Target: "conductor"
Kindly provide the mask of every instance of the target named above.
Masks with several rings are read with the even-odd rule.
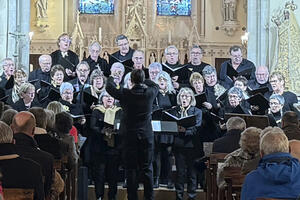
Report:
[[[131,81],[133,85],[132,89],[122,88],[114,82],[114,73],[109,77],[107,81],[106,89],[109,94],[120,101],[123,112],[120,127],[120,134],[122,134],[123,144],[123,155],[125,167],[127,171],[127,180],[128,188],[127,186],[128,200],[138,200],[137,191],[137,181],[138,181],[136,172],[138,167],[143,176],[144,190],[144,200],[153,200],[153,173],[152,166],[153,154],[154,138],[151,121],[152,106],[155,98],[158,93],[158,86],[153,82],[149,80],[145,80],[145,75],[142,69],[134,69],[131,73]]]

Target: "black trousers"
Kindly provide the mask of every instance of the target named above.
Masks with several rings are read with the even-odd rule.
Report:
[[[105,181],[107,180],[109,187],[108,195],[108,199],[113,199],[116,197],[117,191],[118,175],[118,171],[120,156],[117,154],[94,154],[92,158],[92,176],[95,183],[95,188],[96,198],[98,199],[99,197],[104,198],[104,189]]]
[[[176,200],[182,200],[184,195],[184,193],[185,173],[187,176],[187,189],[188,199],[195,199],[196,197],[197,180],[197,176],[196,171],[194,167],[194,162],[196,158],[195,148],[177,148],[175,147],[174,151],[175,155],[176,173],[176,179],[175,183],[176,193]]]
[[[153,157],[153,142],[154,144],[153,138],[149,139],[150,138],[144,139],[138,139],[137,137],[133,138],[132,137],[128,138],[124,137],[124,145],[123,155],[125,167],[127,171],[127,186],[128,200],[138,200],[137,189],[138,179],[137,168],[142,176],[144,187],[144,200],[153,200],[153,169],[152,165]]]
[[[171,164],[172,156],[172,146],[168,144],[161,144],[155,143],[154,154],[153,166],[154,172],[153,174],[154,178],[161,178],[161,172],[162,171],[168,173],[162,174],[163,178],[167,178],[168,182],[171,181],[172,169],[172,162]],[[163,163],[162,160],[162,159],[165,159]]]

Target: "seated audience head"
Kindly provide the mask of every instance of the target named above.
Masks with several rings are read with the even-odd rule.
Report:
[[[130,72],[126,74],[124,78],[124,88],[126,88],[130,89],[134,86],[133,85],[131,81],[131,72]]]
[[[34,133],[34,130],[36,126],[36,120],[33,114],[27,111],[23,111],[18,113],[14,116],[11,126],[11,127],[14,133],[23,133],[32,137],[33,137]]]
[[[125,70],[124,66],[123,64],[119,62],[115,62],[111,67],[110,72],[111,70],[111,75],[113,76],[116,83],[116,84],[120,84],[120,83],[122,80]]]
[[[269,99],[270,112],[271,111],[273,113],[281,112],[285,102],[284,97],[278,94],[272,94]]]
[[[202,58],[203,56],[203,52],[202,48],[198,45],[193,45],[191,49],[190,50],[190,61],[192,65],[200,65],[201,63]]]
[[[46,109],[43,110],[46,112],[46,129],[48,133],[48,131],[52,131],[54,130],[55,120],[55,116],[54,111]]]
[[[99,100],[100,98],[100,104],[104,106],[105,108],[109,108],[114,106],[115,104],[115,100],[108,92],[104,90],[101,94]]]
[[[167,47],[164,52],[164,55],[168,64],[174,65],[178,62],[179,58],[178,53],[178,49],[175,47],[177,46],[171,45]]]
[[[63,82],[60,87],[60,92],[61,98],[65,101],[70,102],[68,103],[72,103],[73,99],[73,96],[74,88],[72,84],[68,82]]]
[[[70,36],[66,33],[62,33],[58,38],[57,44],[60,50],[60,51],[65,52],[67,52],[69,49],[71,44],[71,40],[72,41]]]
[[[58,86],[61,85],[64,79],[64,68],[63,66],[58,64],[59,65],[54,65],[51,69],[50,74],[53,84],[58,85]]]
[[[90,73],[90,68],[89,64],[85,61],[81,61],[76,67],[76,72],[78,80],[83,84],[85,84],[87,80]]]
[[[149,74],[150,80],[155,81],[156,77],[158,74],[159,73],[162,71],[162,66],[161,64],[157,62],[154,62],[150,64],[148,68],[149,70]]]
[[[35,86],[30,83],[25,83],[21,85],[19,89],[19,94],[20,96],[23,100],[25,104],[26,105],[30,103],[34,100],[35,96]]]
[[[196,94],[200,94],[204,92],[204,80],[201,74],[197,72],[193,72],[191,75],[189,80],[190,84],[194,89],[196,93]]]
[[[270,76],[269,81],[271,85],[274,92],[275,93],[277,93],[282,94],[285,86],[285,81],[283,75],[279,72],[273,72]]]
[[[277,153],[289,153],[289,144],[288,139],[284,132],[279,128],[278,127],[274,127],[271,129],[262,136],[260,142],[260,149],[261,155],[262,157],[270,154]]]
[[[240,46],[232,46],[231,48],[230,46],[229,54],[230,52],[230,57],[232,65],[240,65],[241,61],[242,63],[243,57],[242,50]]]
[[[194,106],[196,105],[196,101],[194,96],[194,92],[190,88],[184,87],[185,88],[181,88],[177,96],[177,104],[183,107],[184,108],[186,108],[190,106]]]
[[[145,81],[145,74],[143,70],[139,69],[134,69],[131,73],[131,80],[132,84],[136,85],[141,84]]]
[[[205,81],[207,85],[212,87],[212,86],[216,85],[217,81],[217,73],[215,67],[208,65],[207,66],[206,65],[202,71],[202,73],[204,77]]]
[[[23,69],[19,69],[15,71],[14,78],[14,82],[17,87],[19,87],[24,83],[28,81],[28,77],[26,72]]]
[[[42,55],[39,58],[39,64],[41,68],[41,71],[44,72],[50,72],[51,67],[52,63],[52,59],[50,55],[44,55],[46,54]]]
[[[246,126],[246,124],[245,120],[239,117],[232,117],[228,119],[226,123],[226,125],[227,131],[234,130],[241,130],[241,131],[245,130]]]
[[[12,75],[14,75],[16,69],[15,64],[15,63],[12,58],[4,58],[1,62],[1,66],[6,77],[8,78]]]
[[[9,126],[5,123],[1,121],[0,122],[0,144],[11,143],[13,142],[13,132]]]
[[[132,62],[133,60],[134,66],[133,64],[134,69],[142,69],[144,65],[145,59],[144,52],[141,50],[135,50],[132,57]]]
[[[47,120],[47,116],[46,113],[43,108],[39,107],[33,107],[29,109],[29,113],[30,111],[34,116],[36,120],[36,127],[37,127],[41,128],[46,129]]]
[[[238,105],[239,105],[243,98],[243,92],[240,88],[236,87],[233,87],[228,90],[228,99],[230,106],[235,107]]]
[[[260,139],[260,135],[262,131],[263,130],[254,127],[250,127],[246,129],[241,133],[240,142],[239,141],[240,146],[243,151],[248,153],[249,154],[255,154],[259,152]]]
[[[174,89],[170,75],[166,72],[165,71],[161,71],[156,77],[155,82],[159,86],[160,90],[166,92],[170,92],[175,93],[175,89]]]
[[[62,113],[57,113],[55,116],[55,130],[60,134],[69,134],[69,132],[72,128],[73,124],[73,120],[70,114],[66,112],[60,112]]]
[[[235,81],[234,84],[234,86],[239,88],[243,91],[246,91],[248,83],[248,80],[243,76],[238,76]]]
[[[6,124],[10,126],[12,123],[12,121],[14,117],[18,112],[16,110],[12,109],[8,109],[4,111],[1,117],[1,121],[6,123]]]
[[[47,107],[48,110],[52,110],[54,113],[55,114],[59,113],[64,111],[64,107],[63,106],[60,102],[56,101],[53,101],[49,103]]]
[[[96,62],[98,61],[98,58],[100,53],[102,49],[101,44],[100,46],[99,42],[95,41],[91,43],[88,48],[89,50],[89,52],[90,58]]]
[[[93,70],[90,76],[90,84],[94,89],[99,90],[103,89],[105,84],[106,80],[104,76],[102,71],[98,69],[94,69],[96,70]]]
[[[256,67],[256,73],[255,71],[256,81],[260,84],[264,84],[268,82],[269,78],[269,72],[268,67],[264,66],[260,66]]]
[[[299,122],[297,113],[292,111],[288,111],[284,113],[282,117],[281,126],[283,128],[287,126],[291,126],[290,125],[298,127],[299,126]]]
[[[125,35],[121,34],[122,35],[118,35],[116,38],[116,43],[119,48],[120,52],[121,55],[124,56],[129,52],[130,46],[129,48],[129,43],[128,39]]]
[[[289,141],[290,153],[291,155],[296,158],[300,161],[300,141],[298,140],[291,140]]]

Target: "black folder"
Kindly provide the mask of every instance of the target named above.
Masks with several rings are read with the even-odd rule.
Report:
[[[258,94],[252,96],[248,99],[246,100],[251,104],[249,105],[258,106],[259,110],[257,112],[261,114],[265,114],[265,112],[269,107],[269,102],[262,94],[258,93]]]
[[[166,112],[163,112],[162,119],[166,121],[175,121],[179,127],[180,126],[185,127],[185,128],[195,126],[196,122],[196,117],[195,115],[191,115],[186,117],[179,118],[173,115],[168,112],[164,111]]]
[[[248,93],[251,95],[262,94],[263,95],[270,90],[269,89],[268,87],[263,87],[253,90],[250,89],[250,87]]]
[[[163,109],[159,108],[160,109],[153,110],[152,115],[152,120],[160,120],[158,121],[162,120]]]
[[[98,98],[94,96],[89,93],[84,91],[83,94],[83,101],[89,106],[93,105],[91,104],[97,105],[98,103]]]
[[[8,89],[6,90],[13,88],[14,84],[14,77],[12,74],[9,79],[7,81],[5,85],[5,89]]]
[[[183,76],[187,74],[188,73],[188,69],[187,69],[186,65],[181,66],[180,64],[178,67],[174,68],[169,67],[169,66],[164,63],[163,62],[162,67],[163,71],[165,71],[172,77],[177,76],[181,77],[179,76]]]
[[[201,105],[205,102],[207,102],[207,97],[205,93],[206,92],[199,94],[195,95],[196,103],[196,107],[198,108],[202,108],[203,106]]]
[[[75,71],[76,66],[69,60],[68,59],[61,56],[59,59],[59,63],[66,69],[67,68],[71,70],[71,71]]]
[[[59,93],[56,89],[52,88],[51,88],[47,96],[43,98],[40,102],[41,103],[47,102],[46,101],[47,99],[51,101],[57,101],[59,100],[61,96],[60,95],[60,91]]]
[[[131,71],[133,70],[133,66],[134,64],[132,60],[132,58],[127,59],[125,60],[121,60],[115,56],[111,54],[109,54],[109,64],[111,65],[116,62],[119,62],[123,64],[126,69],[127,72],[128,70]]]
[[[237,72],[228,62],[227,67],[227,76],[232,80],[234,80],[233,76],[234,77],[243,76],[248,80],[250,79],[251,75],[253,69],[251,68],[246,69],[240,72]]]

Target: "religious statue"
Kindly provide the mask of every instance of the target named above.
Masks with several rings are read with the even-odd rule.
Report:
[[[49,16],[47,16],[48,0],[37,0],[36,3],[37,17],[38,19],[42,18],[46,18]]]
[[[152,52],[150,53],[149,62],[150,64],[154,62],[156,62],[156,56],[154,52]]]
[[[224,2],[224,20],[227,21],[236,21],[236,12],[237,0],[223,0]]]

